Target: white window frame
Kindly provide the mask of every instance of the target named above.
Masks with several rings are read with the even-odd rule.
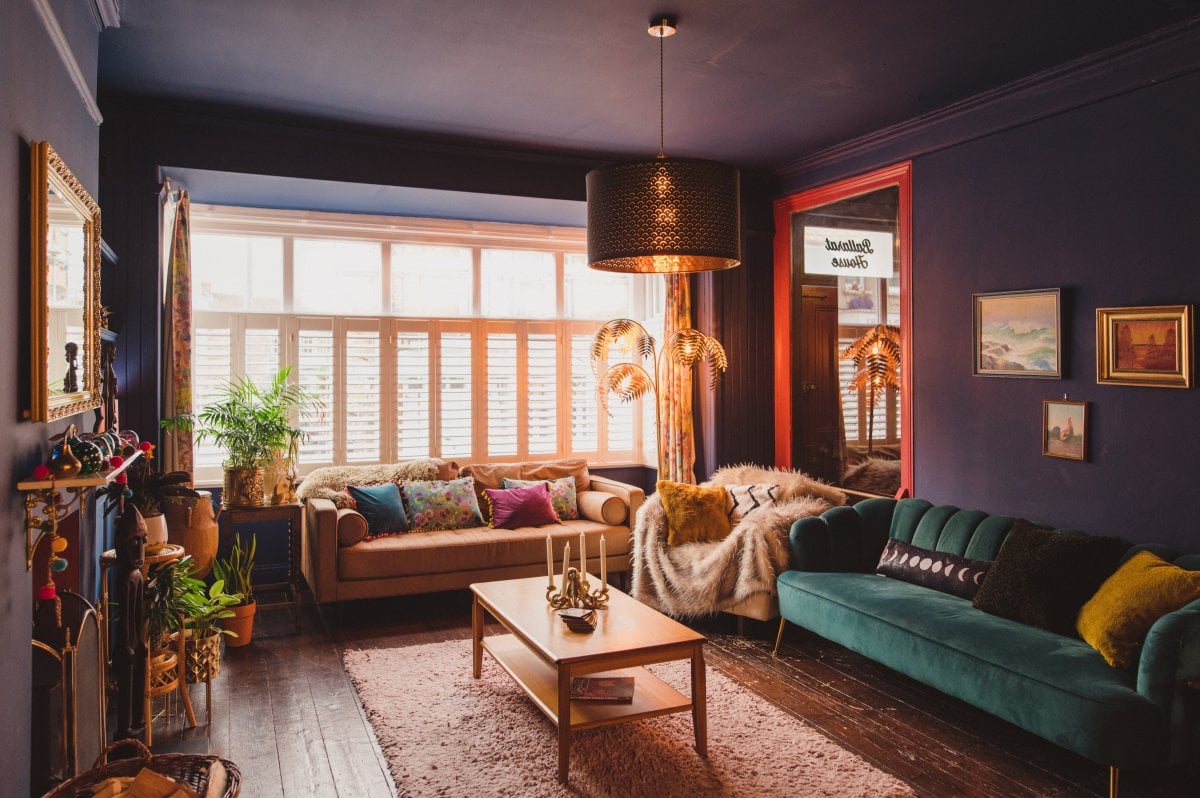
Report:
[[[283,239],[283,312],[224,311],[196,310],[195,325],[230,329],[231,347],[230,377],[245,374],[245,330],[249,327],[278,329],[280,363],[299,367],[299,333],[306,328],[332,330],[333,362],[332,459],[316,461],[301,459],[301,475],[319,466],[347,464],[346,371],[347,331],[368,330],[378,333],[380,348],[380,463],[398,460],[396,334],[421,330],[427,335],[428,356],[429,456],[441,456],[440,336],[444,332],[470,332],[472,349],[472,452],[447,457],[461,462],[510,462],[580,456],[597,465],[642,465],[654,446],[643,447],[643,435],[654,434],[643,425],[643,403],[653,401],[652,396],[628,406],[614,403],[612,411],[632,413],[634,435],[632,450],[609,450],[607,414],[597,407],[597,440],[594,449],[574,450],[571,420],[572,397],[571,336],[593,334],[606,319],[564,319],[564,266],[566,254],[586,251],[585,230],[574,228],[254,209],[194,204],[192,222],[193,233],[275,236]],[[327,238],[379,242],[381,261],[381,312],[391,309],[391,248],[394,243],[443,245],[470,248],[473,262],[471,316],[445,318],[401,316],[385,312],[369,315],[323,315],[294,313],[294,239]],[[555,254],[556,298],[553,316],[534,319],[504,319],[481,316],[481,263],[483,250],[491,248],[550,251]],[[516,454],[495,457],[487,453],[487,333],[511,332],[517,335],[518,445]],[[529,453],[529,413],[527,336],[532,333],[556,336],[557,420],[555,453]],[[644,309],[647,297],[659,294],[640,279],[635,282],[635,302]],[[218,468],[197,469],[196,481],[203,484],[220,482]]]

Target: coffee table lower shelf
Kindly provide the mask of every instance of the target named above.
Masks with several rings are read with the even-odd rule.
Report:
[[[582,665],[572,669],[572,675],[634,676],[635,680],[633,700],[630,704],[576,701],[571,702],[569,727],[572,731],[589,729],[668,714],[692,710],[692,700],[641,667],[625,668],[599,671]],[[513,634],[485,637],[482,646],[525,692],[545,716],[558,726],[558,678],[556,669],[528,648]]]

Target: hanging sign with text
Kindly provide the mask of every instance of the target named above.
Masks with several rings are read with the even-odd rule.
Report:
[[[861,277],[893,278],[894,271],[893,234],[885,232],[806,226],[804,230],[804,273],[809,274],[833,275]]]

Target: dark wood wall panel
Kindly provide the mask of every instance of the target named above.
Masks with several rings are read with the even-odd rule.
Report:
[[[743,265],[727,271],[704,274],[697,277],[695,316],[699,328],[720,340],[729,355],[730,366],[712,398],[701,395],[697,468],[697,478],[703,479],[719,466],[742,462],[773,463],[773,286],[773,229],[772,204],[775,182],[760,176],[743,174],[742,189]]]

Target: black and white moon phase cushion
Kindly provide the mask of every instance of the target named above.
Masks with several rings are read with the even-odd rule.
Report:
[[[923,549],[894,538],[888,541],[876,569],[876,573],[967,599],[973,598],[992,562],[965,558],[954,554]]]

